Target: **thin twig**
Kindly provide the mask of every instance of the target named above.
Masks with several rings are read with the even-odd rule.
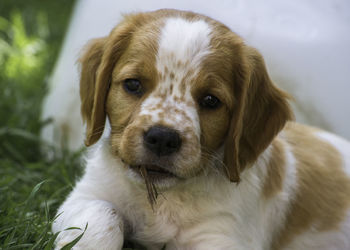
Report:
[[[156,200],[158,196],[158,193],[155,186],[153,182],[149,180],[147,173],[146,167],[144,166],[140,166],[140,172],[142,176],[145,180],[146,187],[148,192],[148,198],[151,205],[152,209],[154,209],[154,204],[156,204]]]

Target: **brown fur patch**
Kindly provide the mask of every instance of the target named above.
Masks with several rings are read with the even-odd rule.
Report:
[[[277,193],[282,190],[284,180],[286,172],[285,166],[286,162],[286,157],[285,150],[282,143],[279,139],[275,139],[272,143],[271,154],[269,162],[267,164],[267,173],[262,193],[265,198],[268,199],[272,197]]]
[[[296,196],[291,205],[290,211],[287,216],[284,227],[274,242],[273,249],[281,249],[286,246],[297,236],[311,228],[317,231],[327,231],[338,228],[339,224],[343,221],[350,206],[350,178],[347,176],[342,168],[343,162],[340,154],[331,144],[318,138],[314,134],[316,130],[294,123],[290,123],[286,126],[285,133],[288,142],[292,147],[292,151],[297,161],[297,185]]]
[[[82,68],[81,74],[80,89],[82,104],[81,108],[83,117],[87,124],[87,135],[85,143],[89,146],[97,141],[102,134],[104,127],[106,114],[105,105],[110,86],[120,83],[127,78],[131,78],[140,79],[146,89],[151,88],[157,81],[158,75],[155,69],[155,56],[157,52],[157,42],[162,20],[160,17],[165,17],[167,12],[161,12],[143,13],[125,16],[124,20],[112,30],[110,34],[106,37],[94,40],[89,45],[80,60]],[[130,71],[126,70],[120,74],[125,65],[133,65]]]
[[[130,132],[130,128],[126,129],[136,118],[140,110],[140,105],[150,94],[156,87],[159,81],[163,76],[158,74],[155,65],[157,50],[157,43],[162,20],[155,19],[153,16],[146,13],[127,16],[127,20],[137,27],[133,26],[134,30],[128,46],[123,52],[121,57],[114,67],[112,81],[106,103],[106,109],[111,125],[112,130],[111,143],[114,152],[124,152],[123,158],[131,159],[133,151],[124,150],[127,148],[135,148],[140,142],[134,138],[131,138],[122,145],[121,139],[124,132],[129,132],[136,135],[142,136],[142,125],[131,128],[136,131]],[[126,92],[123,88],[123,81],[129,78],[134,78],[140,80],[144,92],[142,97],[136,96]],[[163,97],[167,94],[161,93]],[[142,119],[146,119],[144,116]]]
[[[240,66],[236,66],[236,80],[234,86],[234,90],[236,103],[232,118],[225,150],[225,163],[227,167],[227,172],[231,181],[239,182],[239,178],[240,172],[246,167],[253,164],[261,153],[265,150],[279,132],[285,125],[286,121],[292,119],[293,115],[287,101],[288,97],[284,92],[276,87],[271,81],[267,72],[263,58],[257,51],[251,48],[243,46],[243,55],[241,59],[242,62]]]

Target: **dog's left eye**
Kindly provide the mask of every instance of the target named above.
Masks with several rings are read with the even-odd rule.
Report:
[[[200,106],[204,107],[205,108],[214,109],[219,107],[221,103],[219,99],[213,95],[205,95],[200,101]]]
[[[130,93],[136,95],[141,95],[143,91],[142,86],[139,80],[135,79],[126,79],[123,84],[125,90]]]

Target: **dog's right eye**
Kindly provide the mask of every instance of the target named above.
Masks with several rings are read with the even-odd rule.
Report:
[[[214,109],[218,108],[221,104],[220,100],[215,96],[210,94],[205,96],[200,100],[200,102],[199,103],[201,107],[209,109]]]
[[[139,80],[135,79],[125,79],[123,85],[125,90],[129,93],[136,95],[142,95],[143,91],[142,86]]]

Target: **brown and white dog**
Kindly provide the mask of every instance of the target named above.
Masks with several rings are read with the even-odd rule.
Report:
[[[268,75],[261,55],[254,49],[245,45],[242,39],[221,23],[202,15],[174,10],[161,10],[128,15],[108,36],[91,41],[81,59],[81,86],[82,114],[87,124],[86,146],[95,145],[87,158],[85,173],[58,212],[59,216],[53,227],[54,232],[62,231],[57,238],[57,249],[63,246],[81,234],[79,230],[63,230],[69,227],[89,227],[74,249],[121,249],[125,238],[151,249],[205,249],[267,250],[271,249],[308,250],[350,249],[350,143],[336,136],[323,131],[289,122],[292,116],[287,100],[287,95],[273,85]],[[147,180],[160,192],[154,204],[150,203],[142,169],[146,172]],[[100,140],[107,120],[110,128]]]

